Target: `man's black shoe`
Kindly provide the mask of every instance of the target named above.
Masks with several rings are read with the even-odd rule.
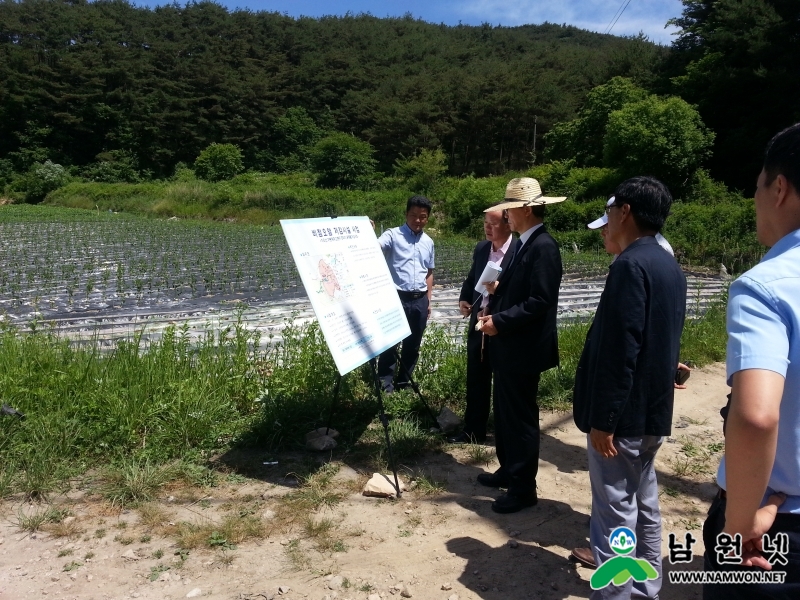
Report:
[[[538,499],[535,491],[525,495],[519,495],[509,492],[501,496],[492,503],[491,507],[494,512],[504,514],[518,512],[524,508],[537,505]]]
[[[504,474],[499,472],[493,473],[482,473],[477,476],[477,481],[482,485],[489,487],[499,488],[500,487],[507,487],[511,482],[509,477]]]
[[[483,443],[487,437],[483,436],[482,437],[462,431],[462,432],[454,436],[446,438],[448,443],[456,443],[460,444],[465,443]]]

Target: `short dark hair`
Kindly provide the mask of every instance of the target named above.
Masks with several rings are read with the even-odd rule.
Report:
[[[615,199],[614,206],[620,206],[627,203],[630,207],[631,212],[638,227],[642,230],[659,232],[662,228],[670,210],[673,199],[666,185],[653,177],[645,176],[637,176],[629,179],[619,184],[614,193]]]
[[[541,204],[531,206],[533,216],[534,216],[540,219],[544,218],[546,210],[546,205]]]
[[[766,183],[770,185],[779,174],[784,176],[796,191],[800,192],[800,122],[785,129],[774,136],[768,144],[765,151],[763,166],[767,179]]]
[[[507,224],[508,222],[508,217],[507,210],[503,209],[495,211],[491,211],[493,212],[500,212],[502,216],[501,219],[503,223]],[[488,213],[489,212],[484,212],[484,221],[485,223],[485,218]]]
[[[419,195],[414,195],[408,199],[406,207],[406,214],[413,207],[425,208],[430,216],[432,209],[432,203],[427,197]]]

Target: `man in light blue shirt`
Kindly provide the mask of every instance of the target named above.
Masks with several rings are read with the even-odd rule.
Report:
[[[407,387],[418,359],[421,342],[431,309],[431,297],[433,286],[434,242],[423,230],[428,220],[432,207],[430,200],[423,196],[413,196],[407,201],[405,225],[385,231],[378,240],[385,257],[412,333],[402,343],[400,358],[401,366],[397,368],[397,346],[391,348],[380,355],[378,362],[378,374],[384,391],[391,393],[395,387],[401,389]]]
[[[800,122],[776,135],[768,144],[755,195],[756,222],[758,241],[771,248],[759,264],[737,279],[730,287],[728,315],[727,377],[733,391],[726,426],[725,454],[716,477],[722,490],[711,507],[704,528],[705,570],[770,570],[787,572],[784,583],[726,584],[705,584],[704,599],[800,598]]]

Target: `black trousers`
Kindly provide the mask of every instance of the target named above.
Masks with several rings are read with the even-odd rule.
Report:
[[[500,466],[500,471],[510,477],[509,493],[525,495],[535,491],[540,445],[539,411],[537,397],[540,373],[530,369],[520,368],[510,368],[502,364],[495,364],[493,368],[494,382],[494,405],[496,450]]]
[[[401,303],[412,333],[402,341],[401,346],[400,360],[407,371],[397,365],[396,349],[400,344],[381,353],[378,362],[378,373],[383,390],[390,392],[396,387],[400,389],[408,386],[410,377],[418,361],[420,345],[427,322],[429,301],[425,293],[418,299],[404,299],[401,294]]]
[[[484,335],[470,327],[467,338],[467,360],[466,405],[463,431],[480,439],[486,437],[487,424],[491,407],[492,371],[488,345],[482,350],[482,346]]]
[[[773,571],[785,571],[786,575],[784,584],[711,584],[703,586],[703,600],[765,600],[769,599],[796,600],[800,597],[800,515],[784,513],[779,513],[768,535],[772,541],[776,533],[783,532],[788,533],[789,543],[789,552],[786,556],[788,565],[773,565]],[[731,571],[744,570],[761,571],[755,567],[741,567],[737,565],[718,564],[715,549],[717,536],[725,527],[725,517],[726,499],[718,496],[712,503],[703,528],[703,537],[706,550],[704,557],[704,568],[708,571]]]

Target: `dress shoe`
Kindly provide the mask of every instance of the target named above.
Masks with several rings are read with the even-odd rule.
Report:
[[[596,569],[597,567],[593,554],[590,548],[581,547],[579,548],[574,548],[571,552],[571,556],[575,561],[588,568],[592,569]]]
[[[524,508],[536,505],[538,501],[537,495],[534,491],[525,495],[520,495],[510,492],[505,493],[492,503],[491,507],[494,512],[504,514],[518,512]]]
[[[499,471],[494,473],[482,473],[477,476],[477,481],[482,485],[489,487],[499,488],[500,487],[507,487],[511,482],[509,477]]]
[[[483,443],[487,437],[483,436],[478,436],[470,433],[462,432],[454,436],[447,438],[447,442],[450,443],[460,444],[467,443]]]

